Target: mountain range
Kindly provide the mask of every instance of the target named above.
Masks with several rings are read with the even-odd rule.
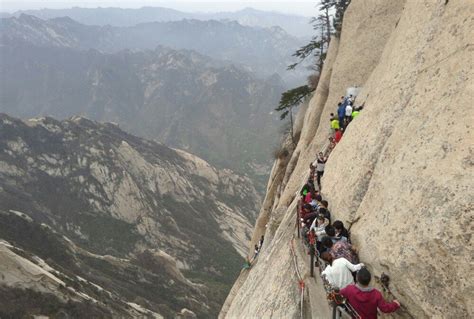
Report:
[[[0,19],[0,113],[0,132],[0,317],[24,317],[35,315],[54,317],[88,317],[215,318],[241,266],[260,201],[260,195],[269,172],[272,149],[278,140],[280,122],[272,112],[286,86],[279,73],[287,62],[276,64],[297,40],[278,27],[268,28],[244,26],[236,22],[188,20],[144,23],[127,27],[85,25],[66,17],[45,20],[29,15]]]
[[[185,20],[165,22],[150,22],[127,27],[122,27],[83,25],[67,17],[44,20],[23,14],[18,17],[2,19],[0,29],[4,42],[23,40],[36,45],[57,46],[66,46],[81,49],[96,49],[104,53],[114,53],[126,49],[136,50],[153,49],[160,45],[175,49],[185,49],[192,50],[215,59],[232,62],[262,78],[269,77],[276,73],[280,75],[288,85],[300,84],[304,79],[307,72],[303,69],[290,72],[286,70],[288,65],[292,64],[295,60],[291,56],[295,49],[300,47],[304,42],[288,34],[280,27],[265,28],[244,26],[235,21],[197,20]]]
[[[12,14],[17,17],[23,13],[44,19],[48,19],[60,17],[69,17],[83,24],[90,25],[132,26],[143,23],[154,22],[162,22],[177,21],[185,19],[210,20],[225,20],[236,21],[243,25],[268,28],[276,26],[280,26],[287,32],[298,37],[311,37],[315,33],[312,27],[309,23],[309,17],[273,12],[264,11],[248,8],[233,12],[199,13],[184,12],[172,9],[161,7],[145,7],[137,9],[111,8],[83,8],[75,7],[68,9],[51,9],[29,10],[18,11]]]
[[[245,251],[251,224],[255,219],[259,198],[249,179],[227,170],[215,169],[206,162],[188,153],[171,149],[155,142],[138,138],[126,133],[113,124],[95,122],[79,117],[63,121],[45,117],[23,121],[0,113],[0,260],[1,286],[0,317],[21,316],[32,313],[55,316],[62,311],[73,318],[75,311],[84,311],[93,317],[142,316],[160,318],[155,313],[171,319],[187,308],[201,318],[215,316],[232,281],[237,274]]]
[[[159,47],[153,50],[124,50],[114,53],[104,53],[91,48],[90,42],[101,43],[91,27],[81,25],[67,18],[46,21],[30,16],[23,15],[19,18],[1,19],[1,72],[0,111],[23,118],[47,115],[62,119],[75,115],[82,115],[95,120],[115,122],[131,133],[159,140],[170,146],[187,150],[221,167],[229,167],[241,172],[245,172],[264,182],[268,173],[272,147],[278,139],[277,132],[279,121],[271,114],[285,88],[277,75],[264,80],[233,64],[210,58],[189,50],[175,50]]]

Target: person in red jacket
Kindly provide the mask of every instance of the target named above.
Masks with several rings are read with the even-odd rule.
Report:
[[[377,309],[384,313],[390,313],[395,311],[400,307],[400,303],[396,299],[392,302],[386,302],[383,297],[380,291],[374,288],[369,286],[371,275],[367,268],[363,268],[357,272],[357,284],[350,285],[345,288],[340,290],[340,292],[348,301],[351,306],[355,309],[362,319],[377,319]]]
[[[335,132],[334,139],[336,144],[337,143],[342,139],[342,133],[340,129],[336,129]]]

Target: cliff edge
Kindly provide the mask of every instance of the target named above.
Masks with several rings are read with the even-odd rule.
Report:
[[[220,318],[295,318],[301,316],[300,294],[291,247],[295,233],[295,211],[298,192],[307,177],[308,167],[330,136],[329,116],[336,111],[337,103],[348,87],[358,86],[362,88],[355,105],[366,103],[361,115],[351,123],[342,140],[330,155],[322,182],[322,194],[329,202],[329,208],[333,216],[350,226],[353,242],[358,247],[360,258],[377,277],[383,272],[391,276],[391,290],[404,306],[392,317],[409,318],[468,318],[473,311],[472,247],[473,213],[473,110],[471,106],[474,95],[473,74],[474,2],[468,0],[452,1],[393,1],[353,0],[345,15],[341,38],[332,40],[319,85],[305,112],[298,145],[286,157],[278,158],[273,167],[266,195],[254,232],[251,246],[265,233],[265,242],[259,257],[250,270],[244,270],[231,291],[220,313]],[[306,286],[303,308],[305,317],[328,318],[320,281],[308,278],[305,257],[301,253],[298,260]]]

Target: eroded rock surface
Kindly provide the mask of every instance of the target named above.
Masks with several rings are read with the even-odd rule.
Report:
[[[0,237],[17,247],[45,259],[53,259],[57,269],[68,276],[79,275],[110,290],[125,302],[133,302],[134,312],[149,308],[169,318],[186,308],[201,317],[215,316],[224,296],[240,267],[260,199],[250,180],[229,170],[216,169],[203,160],[182,151],[177,151],[156,143],[129,135],[113,124],[102,124],[78,117],[63,121],[57,121],[51,118],[41,118],[23,121],[0,113],[0,209],[8,211],[8,215],[0,215]],[[50,237],[49,228],[57,238],[47,246],[37,238]],[[27,286],[36,291],[44,291],[40,288],[51,284]],[[20,223],[21,218],[28,218],[30,224]],[[10,280],[0,277],[0,283]]]
[[[283,241],[279,235],[289,226],[282,221],[277,228],[271,226],[272,219],[293,222],[295,195],[305,181],[309,164],[324,146],[329,135],[329,114],[335,112],[337,103],[348,87],[356,85],[363,88],[356,101],[356,106],[366,102],[361,115],[351,123],[341,142],[330,156],[322,182],[323,196],[328,199],[332,215],[351,226],[353,240],[359,249],[361,259],[378,277],[383,271],[391,276],[391,289],[404,307],[392,316],[406,318],[470,318],[473,311],[472,289],[473,223],[473,140],[472,122],[474,115],[471,101],[474,95],[473,76],[474,3],[470,1],[385,1],[353,0],[347,11],[340,41],[332,41],[321,82],[307,110],[300,140],[293,154],[297,161],[292,167],[275,165],[270,181],[291,169],[291,175],[279,191],[269,188],[254,235],[266,234],[265,253],[256,266],[238,280],[221,313],[225,318],[240,318],[240,313],[252,313],[257,317],[272,317],[265,311],[280,301],[288,300],[287,291],[271,290],[276,272],[281,272],[289,253],[286,247],[293,234],[287,233]],[[287,318],[300,316],[295,305],[288,307]],[[260,295],[259,291],[267,291],[270,295]],[[261,284],[252,286],[249,280]],[[282,209],[284,218],[278,218]],[[288,269],[286,277],[293,276]],[[292,296],[298,300],[295,289]]]

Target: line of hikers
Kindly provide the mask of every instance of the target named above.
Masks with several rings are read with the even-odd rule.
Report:
[[[323,262],[316,261],[316,265],[322,270],[321,275],[332,292],[344,298],[349,305],[349,313],[354,314],[359,318],[368,319],[377,319],[377,309],[385,313],[395,312],[401,305],[396,299],[391,302],[386,302],[380,291],[370,286],[371,274],[364,264],[359,262],[357,251],[351,244],[350,233],[345,227],[343,221],[337,220],[332,222],[328,201],[323,199],[320,193],[321,189],[321,180],[329,154],[342,137],[342,133],[353,119],[357,117],[364,106],[353,108],[354,98],[351,94],[347,97],[341,97],[341,101],[338,105],[337,118],[331,113],[331,126],[334,131],[334,135],[330,140],[330,144],[325,154],[321,151],[314,162],[310,164],[310,176],[307,182],[302,188],[300,192],[301,197],[298,206],[298,215],[301,226],[301,233],[304,243],[309,247],[313,246],[319,257]]]
[[[333,131],[333,141],[336,145],[342,138],[343,134],[349,123],[359,115],[364,106],[364,103],[358,107],[354,107],[355,97],[351,94],[348,96],[342,96],[337,108],[337,116],[333,113],[330,114],[330,118],[331,128]]]
[[[314,181],[311,177],[303,187],[300,192],[299,216],[301,224],[301,234],[306,246],[315,245],[316,252],[327,265],[321,274],[338,293],[344,297],[362,319],[377,319],[377,309],[385,313],[395,312],[401,304],[396,300],[389,302],[385,301],[380,291],[370,286],[371,276],[370,272],[359,260],[356,249],[351,245],[350,234],[342,221],[338,220],[331,222],[331,214],[328,208],[328,201],[324,200],[314,185]],[[315,265],[324,268],[317,261]]]

